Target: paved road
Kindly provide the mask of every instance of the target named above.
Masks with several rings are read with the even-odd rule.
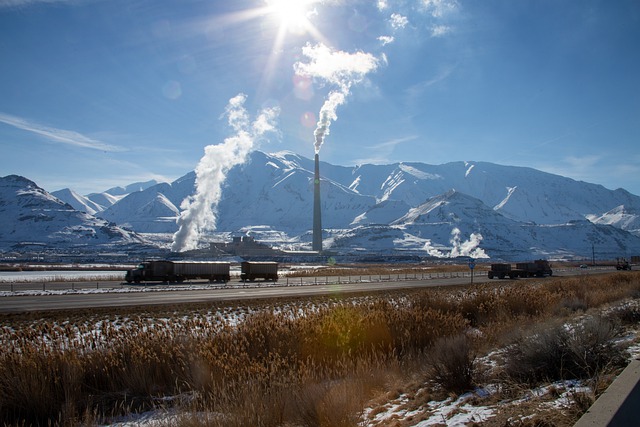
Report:
[[[290,297],[353,293],[358,292],[391,290],[411,288],[446,286],[465,284],[470,282],[469,278],[393,281],[369,283],[327,284],[296,286],[278,286],[217,289],[160,290],[160,287],[151,288],[147,291],[133,292],[111,292],[78,294],[72,293],[57,295],[32,295],[0,297],[0,313],[7,313],[105,307],[116,307],[171,304],[267,298]],[[474,278],[474,283],[478,283],[488,280],[486,277]]]
[[[206,289],[162,290],[161,286],[148,287],[146,291],[128,292],[79,293],[68,293],[57,295],[24,295],[0,297],[0,313],[10,313],[106,307],[115,307],[194,303],[251,299],[307,296],[418,288],[443,286],[464,285],[470,283],[470,277],[456,277],[452,278],[438,278],[373,282],[326,284],[308,284],[293,286],[286,286],[282,283],[265,287],[249,287],[225,289]],[[586,274],[583,270],[556,272],[556,275],[565,275]],[[474,285],[489,281],[485,275],[475,275]],[[588,273],[596,273],[595,270]]]

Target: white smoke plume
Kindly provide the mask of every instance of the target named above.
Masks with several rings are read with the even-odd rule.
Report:
[[[482,258],[490,258],[480,246],[479,246],[484,237],[479,233],[472,233],[467,241],[461,241],[461,231],[456,227],[451,232],[451,237],[450,242],[452,246],[450,251],[441,250],[434,247],[429,240],[425,244],[424,249],[429,255],[440,258],[453,258],[461,256],[466,256],[477,259]]]
[[[217,205],[221,196],[223,183],[229,170],[234,166],[245,162],[248,155],[252,150],[256,142],[266,133],[275,129],[274,122],[280,111],[276,108],[262,110],[252,124],[249,115],[244,106],[246,95],[240,94],[229,100],[226,110],[229,124],[234,131],[234,135],[227,138],[221,144],[205,146],[205,153],[196,168],[195,193],[184,200],[181,205],[182,212],[177,220],[179,228],[173,237],[172,251],[179,252],[196,248],[201,234],[204,230],[214,230],[217,219]]]
[[[338,88],[331,91],[321,108],[316,129],[314,133],[315,139],[315,153],[318,153],[330,128],[331,123],[337,119],[336,108],[344,103],[352,85],[361,82],[367,74],[377,69],[380,61],[371,54],[362,52],[350,53],[333,50],[321,43],[313,46],[308,43],[302,50],[303,55],[310,59],[308,63],[298,62],[294,64],[294,70],[298,75],[306,77],[317,78]]]

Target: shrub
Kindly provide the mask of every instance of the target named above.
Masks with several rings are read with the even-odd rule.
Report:
[[[516,380],[532,384],[548,381],[577,378],[584,379],[591,378],[607,370],[614,369],[624,365],[624,358],[621,349],[615,346],[612,341],[620,333],[613,323],[602,317],[588,318],[579,324],[568,326],[557,323],[536,328],[530,335],[522,336],[507,348],[505,371],[508,376]]]
[[[430,377],[432,381],[446,391],[456,393],[462,393],[473,388],[474,384],[474,365],[475,357],[470,340],[466,335],[461,334],[454,336],[441,338],[434,344],[429,353],[427,361]]]
[[[626,305],[623,307],[617,308],[610,313],[609,317],[617,320],[621,322],[626,325],[637,325],[640,321],[640,307],[631,305]]]
[[[299,425],[310,427],[324,426],[347,427],[353,427],[358,426],[362,416],[364,406],[370,392],[362,381],[345,379],[334,381],[301,385],[295,394],[295,403]]]
[[[603,317],[598,316],[588,318],[573,328],[569,334],[568,347],[571,359],[571,373],[578,378],[591,378],[603,372],[623,367],[626,363],[623,352],[613,341],[621,332],[614,323]]]

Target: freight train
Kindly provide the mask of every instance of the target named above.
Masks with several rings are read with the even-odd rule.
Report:
[[[186,280],[191,280],[204,279],[210,282],[228,282],[230,279],[230,263],[226,262],[182,262],[166,261],[149,261],[143,262],[134,269],[128,270],[125,277],[127,283],[148,281],[175,282],[180,283]]]
[[[532,262],[520,263],[516,263],[514,269],[510,263],[497,263],[491,264],[491,268],[488,273],[488,278],[491,279],[495,278],[504,279],[506,276],[512,279],[517,278],[552,276],[553,272],[550,263],[546,260],[539,259]]]

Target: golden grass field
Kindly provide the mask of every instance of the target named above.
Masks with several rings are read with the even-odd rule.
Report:
[[[567,278],[532,279],[468,286],[301,299],[249,301],[237,306],[228,303],[180,306],[5,315],[0,318],[0,421],[5,425],[102,425],[113,417],[157,408],[176,414],[167,425],[194,426],[315,426],[412,425],[429,416],[427,409],[410,420],[374,421],[384,404],[400,395],[408,396],[406,407],[420,409],[432,398],[457,395],[483,384],[493,383],[498,390],[480,404],[491,404],[547,382],[576,378],[589,385],[591,391],[576,393],[569,409],[560,411],[529,403],[514,407],[505,404],[503,412],[482,425],[572,425],[626,363],[623,345],[614,340],[639,325],[640,274],[634,271]]]

